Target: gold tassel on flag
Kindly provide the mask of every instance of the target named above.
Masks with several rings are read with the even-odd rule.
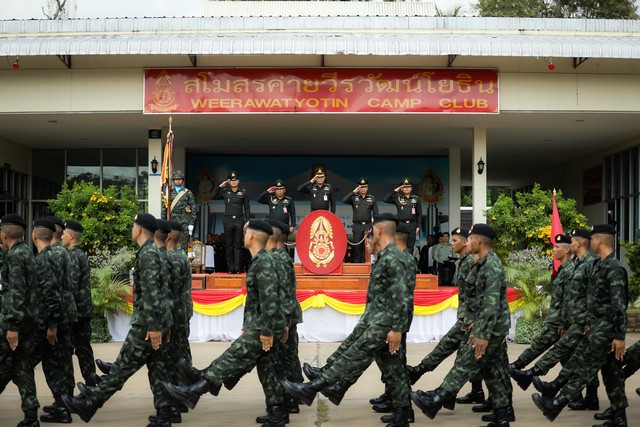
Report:
[[[165,208],[167,213],[167,220],[170,220],[170,204],[171,182],[171,177],[173,172],[172,159],[173,145],[174,135],[172,129],[172,118],[170,115],[169,120],[169,130],[167,136],[167,138],[163,152],[163,158],[161,179],[162,185],[161,191]]]

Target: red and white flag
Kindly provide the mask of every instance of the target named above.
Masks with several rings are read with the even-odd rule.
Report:
[[[174,135],[171,127],[171,121],[166,143],[163,152],[163,157],[161,178],[162,186],[162,191],[163,202],[167,212],[167,220],[170,219],[170,207],[171,177],[173,172],[172,157]]]
[[[563,230],[561,222],[557,205],[556,196],[556,191],[554,188],[553,195],[553,202],[551,222],[551,243],[553,247],[555,244],[556,235],[563,234]],[[554,264],[552,274],[553,277],[557,274],[558,270],[562,263],[558,260],[554,259]]]

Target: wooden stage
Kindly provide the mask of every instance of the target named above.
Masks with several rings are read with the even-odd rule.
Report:
[[[321,275],[305,272],[301,263],[295,263],[294,267],[296,274],[297,289],[312,290],[367,290],[371,267],[371,263],[354,264],[342,264],[338,272],[333,274]],[[245,281],[246,274],[211,273],[213,274],[193,274],[192,289],[240,289],[246,286]],[[416,281],[416,290],[438,290],[437,276],[428,274],[418,274]]]

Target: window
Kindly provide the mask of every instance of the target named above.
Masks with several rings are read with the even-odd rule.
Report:
[[[100,151],[99,149],[74,149],[72,150],[67,150],[67,167],[66,180],[69,185],[72,185],[72,183],[81,181],[90,182],[100,187],[101,168]]]
[[[605,191],[605,200],[607,212],[607,221],[617,227],[619,241],[632,241],[637,239],[640,225],[640,145],[630,149],[613,154],[605,158],[603,164],[603,172]]]

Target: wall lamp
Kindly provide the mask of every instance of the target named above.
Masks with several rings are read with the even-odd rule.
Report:
[[[479,175],[482,175],[484,171],[485,167],[485,163],[482,159],[482,156],[477,164],[477,171]]]
[[[158,165],[159,163],[155,156],[154,155],[154,159],[150,162],[152,171],[154,174],[157,173],[158,169]]]

